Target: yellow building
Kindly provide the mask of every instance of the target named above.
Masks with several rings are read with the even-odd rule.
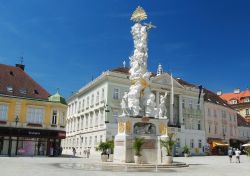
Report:
[[[37,155],[51,155],[56,156],[60,154],[61,139],[65,139],[65,122],[67,106],[65,100],[58,92],[54,95],[50,96],[50,94],[32,79],[24,70],[24,65],[18,64],[15,66],[17,67],[0,64],[0,155],[7,155],[11,156],[16,155],[32,156]]]

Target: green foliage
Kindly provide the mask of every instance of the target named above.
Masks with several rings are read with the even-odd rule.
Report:
[[[114,148],[114,140],[112,139],[113,140],[108,140],[107,142],[109,146],[109,148],[111,151],[110,155],[111,154],[113,154]]]
[[[140,154],[142,146],[145,142],[144,143],[144,138],[138,138],[136,137],[133,143],[133,147],[135,150],[135,155],[137,156],[141,156],[141,154]]]
[[[164,140],[160,140],[161,146],[165,148],[166,150],[167,156],[172,156],[173,150],[173,146],[175,145],[175,141],[173,139],[174,135],[173,133],[169,133],[168,136],[168,138]]]
[[[101,155],[106,155],[107,153],[107,149],[111,148],[110,147],[110,144],[107,142],[100,142],[96,149],[96,151],[101,151]]]
[[[189,150],[188,146],[186,144],[183,148],[183,153],[189,154],[190,151]]]
[[[246,147],[245,151],[248,157],[250,157],[250,147]]]

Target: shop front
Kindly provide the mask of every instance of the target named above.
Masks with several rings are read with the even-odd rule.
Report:
[[[209,146],[210,150],[210,154],[213,155],[227,155],[228,151],[229,144],[225,143],[223,140],[219,139],[217,139],[209,138],[208,141]]]
[[[9,128],[5,127],[7,128],[0,128],[0,155],[17,156],[59,156],[61,152],[61,139],[65,139],[65,131],[51,130],[34,129],[24,128]]]

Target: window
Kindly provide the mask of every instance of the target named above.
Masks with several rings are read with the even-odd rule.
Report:
[[[185,99],[182,99],[182,109],[185,109]]]
[[[92,144],[92,136],[90,136],[89,139],[89,145],[91,148]]]
[[[20,89],[19,88],[19,92],[22,94],[27,94],[27,90],[24,88]]]
[[[217,134],[217,125],[215,125],[215,134]]]
[[[102,90],[101,101],[105,100],[104,99],[104,97],[105,91],[103,87]]]
[[[60,125],[65,126],[65,112],[62,112],[62,116],[60,118]]]
[[[198,130],[201,130],[201,122],[202,121],[198,120]]]
[[[94,104],[94,94],[92,94],[91,99],[91,106],[95,105]]]
[[[232,100],[231,99],[230,104],[237,104],[237,100]]]
[[[87,137],[85,137],[85,146],[87,146]]]
[[[217,117],[217,113],[215,109],[214,112],[214,117]]]
[[[83,98],[82,103],[82,110],[84,110],[85,102]]]
[[[99,91],[97,91],[96,99],[96,103],[99,103]]]
[[[246,109],[245,111],[246,115],[249,115],[249,109]]]
[[[113,114],[113,118],[115,123],[118,123],[119,112],[118,111],[114,111]]]
[[[94,144],[96,147],[97,143],[97,136],[95,136]]]
[[[191,100],[189,100],[189,108],[192,109],[193,109],[193,101]]]
[[[202,140],[198,140],[198,147],[201,148],[202,148]]]
[[[209,107],[208,109],[208,114],[209,118],[211,116],[211,112]]]
[[[103,139],[101,138],[103,138],[101,134],[100,137],[100,141],[101,143]]]
[[[245,103],[250,101],[248,97],[244,99],[244,101]]]
[[[58,111],[54,110],[53,109],[52,118],[51,124],[55,125],[56,123],[57,125],[57,112]]]
[[[113,99],[119,100],[117,99],[119,99],[119,89],[118,88],[114,88],[113,93]]]
[[[29,107],[27,113],[27,121],[28,123],[41,124],[43,123],[44,111],[44,109],[43,108],[39,108]]]
[[[190,148],[194,148],[194,139],[191,139],[190,142]]]
[[[8,92],[12,93],[13,91],[13,87],[11,86],[7,86],[7,92]]]
[[[81,106],[81,101],[79,102],[78,111],[80,111],[82,107]]]
[[[85,128],[88,128],[88,117],[86,117],[86,123],[84,124],[86,124]]]
[[[8,106],[5,104],[0,104],[0,120],[3,121],[7,121],[8,110]]]
[[[89,106],[89,95],[87,98],[87,109]]]
[[[211,127],[209,123],[208,126],[208,133],[211,133]]]
[[[197,104],[197,110],[200,110],[200,104]]]

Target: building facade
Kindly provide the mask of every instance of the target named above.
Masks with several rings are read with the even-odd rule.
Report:
[[[238,130],[239,147],[240,149],[241,147],[241,145],[246,143],[249,142],[250,142],[250,123],[246,121],[244,117],[243,117],[239,114],[237,114]]]
[[[217,95],[211,91],[204,89],[205,96],[204,97],[205,103],[204,101],[205,115],[205,125],[207,141],[209,145],[209,151],[211,154],[215,154],[222,155],[227,154],[228,147],[236,145],[235,142],[238,138],[237,113],[232,107],[231,107],[223,100]]]
[[[245,118],[247,122],[250,122],[250,90],[240,91],[241,90],[237,88],[231,93],[227,93],[217,92],[220,97],[225,100],[229,104],[236,110],[237,110],[239,114]]]
[[[0,64],[0,155],[19,156],[52,155],[57,155],[59,154],[61,139],[65,138],[65,131],[66,113],[67,107],[66,102],[61,95],[57,93],[51,97],[48,92],[33,80],[24,70],[24,65],[17,64],[16,67]]]
[[[63,146],[65,154],[72,154],[72,147],[75,147],[79,156],[84,156],[86,150],[90,149],[92,156],[100,153],[95,153],[95,148],[99,142],[111,139],[117,134],[117,119],[121,113],[120,103],[124,92],[128,92],[130,84],[129,77],[128,68],[119,68],[107,71],[85,86],[67,100],[68,105],[66,133],[67,137],[63,142]],[[182,155],[182,147],[186,145],[190,146],[192,154],[200,155],[204,153],[204,147],[206,143],[204,127],[203,106],[203,93],[201,93],[200,102],[198,102],[200,90],[197,86],[189,84],[180,79],[174,79],[173,83],[174,91],[174,100],[173,107],[170,101],[171,83],[171,76],[168,74],[161,71],[156,75],[152,73],[151,82],[151,90],[156,96],[156,103],[159,107],[160,96],[165,94],[168,90],[167,104],[166,102],[167,111],[167,115],[169,119],[169,130],[173,133],[175,133],[177,143],[175,147],[175,155]]]

